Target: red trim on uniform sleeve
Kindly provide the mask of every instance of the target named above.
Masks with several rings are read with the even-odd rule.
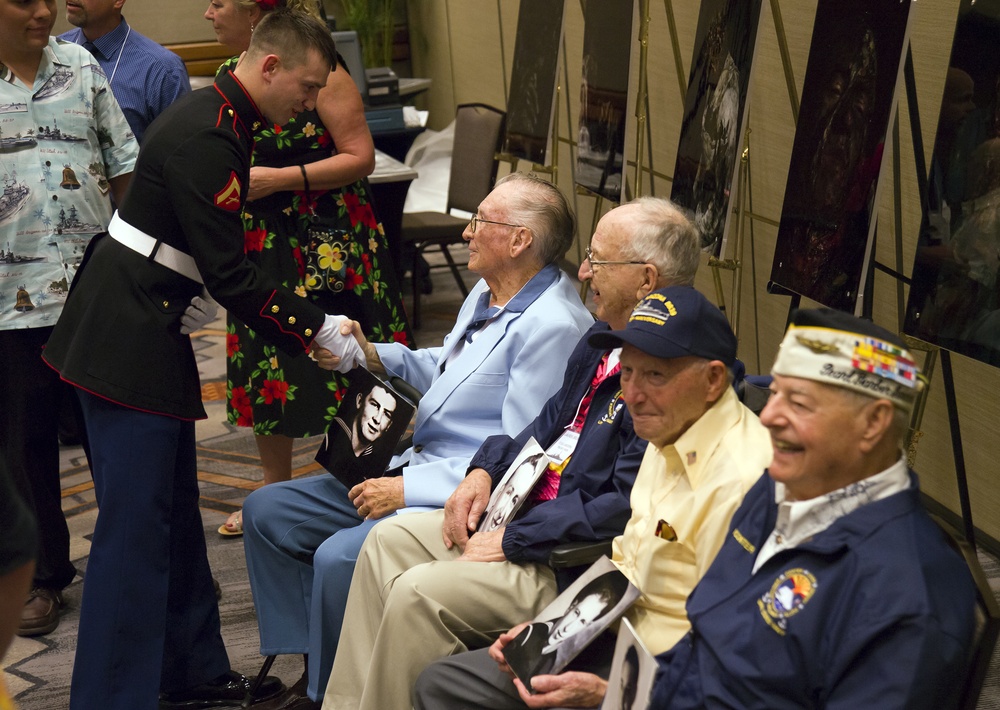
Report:
[[[270,307],[278,290],[273,290],[271,295],[260,310],[259,315],[263,318],[272,321],[282,333],[295,337],[302,345],[303,351],[308,350],[309,346],[312,342],[312,339],[308,341],[304,340],[302,334],[293,330],[288,330],[283,321],[270,311]]]

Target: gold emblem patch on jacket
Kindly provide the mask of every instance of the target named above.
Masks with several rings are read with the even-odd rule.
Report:
[[[240,210],[241,184],[235,172],[231,171],[229,179],[224,187],[215,196],[215,204],[219,207],[234,212]]]

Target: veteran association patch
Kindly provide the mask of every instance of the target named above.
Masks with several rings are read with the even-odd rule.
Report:
[[[240,209],[241,188],[241,184],[235,172],[231,171],[229,179],[224,187],[214,196],[215,205],[229,211],[235,212]]]
[[[783,573],[775,580],[769,591],[758,600],[758,607],[765,622],[777,633],[783,636],[787,629],[788,619],[798,613],[806,604],[813,595],[818,585],[815,576],[803,568],[794,568]]]
[[[622,390],[618,390],[607,406],[606,410],[602,417],[598,422],[599,425],[604,424],[612,424],[625,403],[622,397],[623,392]]]

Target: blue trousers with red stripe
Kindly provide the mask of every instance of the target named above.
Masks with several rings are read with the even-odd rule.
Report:
[[[71,687],[70,710],[157,710],[159,691],[178,691],[212,680],[231,668],[221,636],[219,614],[206,551],[205,536],[199,506],[194,422],[129,409],[78,390],[91,442],[96,497],[99,511],[84,579],[79,635]]]

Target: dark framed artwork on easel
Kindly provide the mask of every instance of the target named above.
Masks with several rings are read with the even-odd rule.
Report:
[[[756,43],[762,0],[703,0],[701,5],[692,66],[687,91],[671,195],[671,200],[691,211],[701,234],[703,250],[718,257],[723,250],[731,212],[730,205],[747,115],[747,91]]]
[[[550,160],[552,125],[554,114],[559,58],[563,28],[564,0],[521,0],[518,18],[510,88],[507,106],[507,130],[504,150],[512,156],[545,165]]]
[[[576,171],[576,184],[613,202],[622,202],[626,118],[628,114],[628,95],[630,60],[633,43],[633,22],[634,0],[603,0],[585,3],[583,54]]]
[[[1000,54],[997,50],[1000,33],[1000,5],[962,0],[946,77],[929,176],[904,325],[905,334],[995,366],[1000,366],[1000,290],[997,279],[1000,262]]]
[[[913,0],[819,0],[772,268],[771,281],[797,294],[834,308],[854,313],[858,305],[874,235],[875,217],[886,136],[895,112],[895,91],[901,76]]]

